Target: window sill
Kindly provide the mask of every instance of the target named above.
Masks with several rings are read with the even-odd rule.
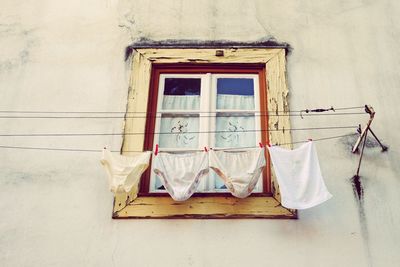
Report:
[[[274,197],[262,197],[260,196],[241,199],[231,196],[193,197],[183,202],[177,202],[169,197],[165,197],[159,196],[155,197],[151,196],[139,196],[133,201],[128,203],[126,206],[119,201],[117,196],[114,203],[113,219],[135,218],[140,219],[167,218],[210,219],[256,218],[281,219],[297,219],[297,211],[284,208]]]

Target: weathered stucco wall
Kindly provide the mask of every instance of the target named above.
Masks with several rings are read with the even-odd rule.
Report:
[[[351,0],[347,1],[183,1],[92,1],[8,1],[0,3],[0,110],[97,111],[117,111],[126,109],[128,70],[124,58],[125,47],[139,38],[158,40],[173,39],[252,41],[274,37],[278,41],[289,43],[293,49],[287,64],[290,93],[290,109],[295,110],[304,108],[361,106],[366,103],[372,104],[377,113],[372,129],[391,147],[387,153],[381,153],[378,147],[367,147],[361,173],[362,194],[359,199],[354,192],[351,180],[356,168],[358,158],[349,151],[354,140],[338,139],[317,143],[321,166],[327,185],[334,197],[325,204],[299,213],[299,220],[111,220],[112,195],[107,189],[105,175],[99,163],[99,153],[87,153],[0,149],[0,266],[7,266],[226,266],[396,266],[400,260],[400,216],[399,139],[398,102],[400,98],[398,71],[400,57],[397,51],[400,32],[400,4],[396,1]],[[121,132],[123,119],[0,119],[1,134],[57,132]],[[117,136],[83,137],[0,137],[0,145],[62,147],[99,149],[106,144],[116,149],[120,148],[121,138]],[[292,118],[293,128],[357,124],[366,122],[367,116],[323,116],[304,119]],[[293,132],[294,141],[350,133],[344,129],[332,131]]]

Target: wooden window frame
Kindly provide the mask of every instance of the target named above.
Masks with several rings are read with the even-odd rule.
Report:
[[[259,75],[260,89],[260,100],[263,93],[263,102],[265,110],[289,115],[288,100],[288,91],[285,74],[285,49],[276,48],[210,49],[173,49],[169,48],[159,49],[153,49],[143,48],[134,50],[127,108],[127,112],[155,112],[157,108],[157,95],[151,89],[158,84],[159,74],[164,73],[244,73],[248,74],[252,72]],[[276,218],[297,219],[297,210],[287,209],[280,205],[280,193],[273,170],[268,166],[265,171],[266,183],[265,192],[253,194],[245,199],[239,199],[227,193],[197,193],[186,202],[176,202],[164,193],[149,193],[149,180],[150,170],[144,175],[144,179],[128,193],[120,193],[115,196],[113,208],[113,218],[117,219],[130,218]],[[148,133],[153,132],[155,120],[148,120],[143,115],[126,116],[124,132],[144,132],[143,136],[124,135],[122,150],[123,155],[129,155],[130,151],[151,150],[153,139]],[[263,141],[274,143],[291,143],[290,131],[276,129],[290,129],[290,123],[289,116],[269,116],[264,118],[262,125],[263,135]],[[217,55],[216,50],[223,50],[223,56]],[[266,125],[275,131],[265,131]],[[267,162],[270,162],[267,154]],[[285,147],[291,148],[290,144]]]
[[[215,64],[203,64],[181,63],[179,64],[154,64],[152,70],[152,80],[150,84],[150,88],[148,102],[147,114],[156,114],[157,110],[158,101],[159,78],[161,74],[205,74],[209,73],[216,74],[253,74],[258,75],[260,100],[260,109],[264,114],[267,110],[266,93],[265,65],[259,64],[220,64],[216,66]],[[154,146],[154,131],[156,123],[156,117],[152,116],[147,119],[145,131],[144,150],[152,150]],[[168,196],[168,193],[149,193],[150,189],[150,173],[151,167],[144,174],[141,179],[138,196]],[[258,193],[254,193],[251,195],[264,196],[272,196],[270,188],[270,165],[268,161],[263,173],[263,192]],[[261,122],[261,141],[265,144],[269,142],[266,126],[268,122],[268,116],[260,116]],[[223,196],[228,197],[232,195],[229,193],[195,193],[193,196],[205,197],[210,196]]]

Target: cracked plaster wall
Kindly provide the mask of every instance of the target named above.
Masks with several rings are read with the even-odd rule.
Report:
[[[397,52],[400,33],[399,2],[390,0],[376,1],[359,0],[341,1],[226,1],[201,0],[197,1],[120,1],[114,0],[90,1],[16,1],[7,0],[0,3],[0,110],[120,111],[125,109],[128,75],[124,55],[126,46],[139,39],[158,40],[168,39],[209,41],[221,40],[250,42],[272,38],[290,44],[293,50],[288,58],[288,73],[291,109],[358,106],[368,103],[378,112],[372,126],[374,130],[391,148],[383,155],[376,146],[367,147],[361,171],[362,199],[355,193],[352,179],[359,159],[349,151],[354,140],[342,139],[317,143],[321,166],[328,187],[335,197],[325,204],[299,213],[299,220],[133,220],[113,221],[111,217],[112,195],[107,190],[105,175],[99,164],[99,153],[85,153],[14,150],[0,149],[0,261],[1,266],[112,266],[123,265],[146,266],[266,266],[396,266],[400,260],[398,252],[400,240],[399,175],[398,102],[400,98],[398,71],[400,57]],[[0,133],[81,132],[122,132],[122,119],[72,120],[44,120],[0,119]],[[0,137],[0,145],[64,147],[97,149],[107,145],[118,149],[122,140],[118,136],[47,138]],[[292,128],[334,125],[354,125],[366,123],[367,116],[324,116],[304,119],[292,118]],[[329,131],[293,132],[294,140],[346,134],[346,130]]]

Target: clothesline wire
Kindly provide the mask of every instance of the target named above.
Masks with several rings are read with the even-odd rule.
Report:
[[[136,111],[48,111],[28,110],[0,110],[0,113],[21,113],[46,114],[44,113],[53,114],[105,114],[103,113],[112,114],[116,114],[120,113],[125,114],[151,114],[160,113],[162,112],[158,112]],[[304,112],[306,109],[302,110],[282,111],[276,111],[272,110],[262,113],[297,113]],[[345,110],[360,109],[366,107],[364,106],[356,106],[352,107],[345,107],[335,108],[335,110]],[[216,113],[214,112],[196,112],[199,113]]]
[[[334,139],[345,137],[353,136],[357,134],[358,133],[353,133],[351,134],[341,135],[337,136],[323,137],[325,138],[312,139],[312,141],[322,141]],[[294,144],[304,143],[309,141],[311,140],[308,140],[304,141],[300,141],[287,143],[277,144],[275,144],[279,146],[283,145],[287,145]]]
[[[1,116],[0,114],[0,119],[126,119],[133,118],[131,119],[150,118],[162,118],[162,115],[157,115],[153,116],[149,115],[143,116]],[[331,116],[354,115],[358,115],[367,114],[364,112],[345,112],[343,113],[320,113],[296,114],[252,114],[251,117],[267,117],[265,116],[274,117],[297,117],[320,116]],[[235,114],[231,116],[223,115],[222,116],[210,115],[203,115],[200,117],[243,117],[250,116],[247,114],[254,113],[260,113],[256,111],[249,111],[241,112],[239,109],[238,111],[216,112],[211,113]],[[201,113],[203,112],[191,112],[183,113],[179,112],[175,113],[171,112],[165,112],[168,116],[165,117],[186,117],[195,115]],[[209,114],[211,112],[205,112]]]
[[[295,131],[318,130],[345,129],[355,129],[359,126],[327,126],[325,127],[320,127],[298,128],[292,128],[284,129],[286,128],[264,130],[262,129],[238,130],[236,131],[201,131],[179,132],[149,132],[143,133],[145,132],[121,133],[32,133],[10,134],[0,134],[0,137],[37,137],[60,136],[118,136],[141,135],[151,134],[166,135],[189,134],[198,134],[221,133],[236,133],[259,132],[282,131]]]
[[[341,135],[337,136],[333,136],[321,138],[315,139],[311,139],[300,141],[291,142],[287,143],[279,143],[271,144],[271,146],[279,146],[296,144],[305,143],[311,141],[321,141],[334,139],[344,137],[353,136],[357,134],[358,133],[353,133],[351,134]],[[232,148],[219,148],[214,150],[235,150],[246,149],[257,148],[253,146],[250,147],[246,147]]]
[[[7,149],[12,149],[31,150],[35,150],[54,151],[58,151],[79,152],[100,152],[103,150],[95,149],[88,149],[66,148],[62,148],[42,147],[20,146],[12,146],[0,145],[0,148]],[[314,139],[311,141],[321,141],[334,139],[356,135],[356,133],[352,133],[354,134],[349,134],[336,136],[332,136],[323,138]],[[310,140],[306,140],[302,141],[299,141],[287,143],[277,144],[273,144],[273,146],[278,146],[296,144],[308,142]],[[225,149],[223,150],[237,149],[256,148],[254,147],[240,147],[238,148],[231,148]],[[128,150],[130,151],[123,151],[126,152],[144,152],[142,151]],[[120,150],[110,150],[113,152],[120,152]]]

